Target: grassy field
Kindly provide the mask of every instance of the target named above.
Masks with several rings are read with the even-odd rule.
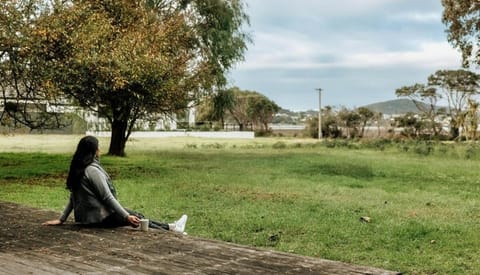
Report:
[[[124,206],[141,211],[152,219],[171,221],[185,212],[190,216],[186,231],[191,235],[340,261],[401,271],[407,274],[474,274],[480,270],[479,248],[480,203],[480,152],[475,144],[391,144],[387,142],[373,142],[367,145],[342,142],[318,142],[314,140],[273,139],[238,140],[215,140],[195,138],[135,139],[127,144],[127,158],[103,156],[101,162],[112,177],[119,192],[119,199]],[[11,201],[33,206],[61,211],[68,196],[64,183],[70,159],[80,136],[0,136],[0,200]],[[106,152],[109,140],[102,139],[101,145]],[[370,222],[361,221],[361,217],[370,217]]]

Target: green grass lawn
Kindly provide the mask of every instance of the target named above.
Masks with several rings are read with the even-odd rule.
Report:
[[[127,143],[127,158],[103,156],[101,162],[114,180],[121,203],[125,206],[142,212],[151,218],[163,221],[172,221],[184,213],[190,215],[186,230],[191,235],[363,265],[367,265],[414,274],[471,274],[480,271],[479,249],[480,203],[480,171],[478,167],[480,156],[475,145],[377,144],[364,145],[283,139],[227,140],[213,140],[194,138],[167,139],[139,139]],[[0,200],[11,201],[33,206],[61,211],[68,196],[64,183],[70,159],[79,137],[43,136],[35,141],[21,140],[15,144],[15,137],[0,137]],[[370,217],[370,223],[360,221],[360,217]],[[107,140],[101,140],[101,145],[106,152]],[[59,140],[49,145],[52,138]]]

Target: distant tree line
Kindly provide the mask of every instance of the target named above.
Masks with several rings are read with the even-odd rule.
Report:
[[[327,106],[322,109],[322,136],[326,138],[362,138],[365,136],[366,128],[371,127],[376,128],[378,132],[381,126],[383,128],[385,127],[382,113],[372,111],[366,107],[362,107],[354,109],[350,109],[343,107],[337,110],[331,106]],[[318,115],[307,117],[305,122],[306,126],[305,133],[306,135],[314,138],[318,138]]]
[[[415,135],[428,132],[431,137],[437,137],[442,135],[443,122],[448,121],[449,137],[452,139],[464,138],[474,140],[477,138],[477,134],[479,118],[479,104],[476,97],[480,92],[480,76],[472,71],[462,70],[440,70],[428,77],[427,84],[417,84],[402,87],[396,90],[396,96],[410,98],[416,105],[419,111],[419,116],[414,122],[410,121],[405,123],[415,124]],[[447,107],[439,107],[438,104],[441,100]]]
[[[255,131],[259,134],[266,134],[270,131],[269,126],[275,115],[281,108],[274,102],[260,93],[255,91],[242,90],[237,87],[233,87],[228,89],[220,90],[216,93],[202,100],[197,109],[197,123],[201,123],[217,129],[224,129],[226,124],[233,124],[238,125],[240,132],[248,128]]]
[[[407,138],[462,140],[477,140],[480,106],[477,98],[480,93],[480,75],[468,70],[462,69],[458,70],[440,70],[429,76],[426,84],[416,84],[399,88],[394,92],[397,96],[411,99],[419,111],[395,115],[386,120],[381,113],[374,112],[365,107],[350,110],[344,107],[337,110],[329,106],[322,109],[322,132],[325,137],[334,138],[364,138],[367,125],[371,132],[373,128],[378,127],[377,137],[390,137],[394,135]],[[318,138],[318,117],[310,116],[306,123],[307,127],[307,135]]]

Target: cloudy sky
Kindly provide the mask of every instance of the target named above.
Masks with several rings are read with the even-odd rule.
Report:
[[[250,25],[247,29],[254,41],[249,47],[245,57],[245,61],[237,65],[230,75],[231,86],[237,86],[243,90],[253,90],[264,94],[283,108],[295,111],[318,110],[318,93],[315,89],[322,88],[322,105],[353,108],[372,103],[396,99],[395,90],[400,87],[417,83],[425,83],[428,76],[440,69],[456,69],[460,67],[461,55],[447,43],[444,25],[441,21],[442,9],[441,0],[245,0],[250,18]]]

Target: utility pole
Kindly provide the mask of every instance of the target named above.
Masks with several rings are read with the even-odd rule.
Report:
[[[322,129],[321,124],[322,126],[321,111],[321,94],[322,90],[323,89],[319,88],[314,89],[317,90],[319,94],[319,105],[318,122],[318,139],[322,139],[323,138],[322,133]]]

